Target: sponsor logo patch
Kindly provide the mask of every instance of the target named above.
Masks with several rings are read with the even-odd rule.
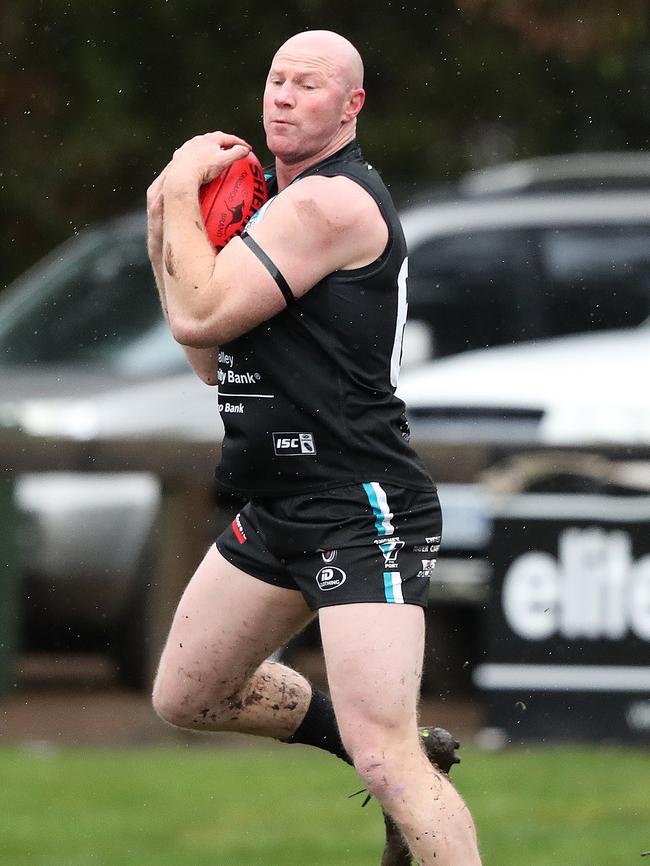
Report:
[[[337,557],[337,550],[322,550],[321,553],[323,562],[327,564],[333,563]]]
[[[237,514],[231,524],[233,532],[239,543],[242,544],[246,543],[247,537],[242,524],[239,513]]]
[[[383,554],[386,568],[391,569],[396,568],[398,564],[398,555],[401,549],[405,546],[405,542],[397,537],[384,537],[379,539],[375,539],[375,543],[379,546]]]
[[[422,570],[418,572],[418,577],[423,578],[430,578],[434,569],[436,561],[429,559],[422,559]]]
[[[427,537],[423,540],[427,543],[423,545],[415,545],[412,550],[417,553],[428,553],[437,554],[440,547],[440,536],[436,536],[434,537]]]
[[[316,454],[316,449],[313,434],[306,432],[272,432],[274,452],[277,456],[311,456]]]
[[[241,222],[244,216],[245,199],[236,204],[234,208],[231,208],[226,202],[226,206],[231,213],[231,218],[230,222],[226,225],[226,229]]]
[[[322,567],[316,576],[316,581],[321,591],[329,591],[339,588],[346,580],[346,574],[341,568],[330,566]]]

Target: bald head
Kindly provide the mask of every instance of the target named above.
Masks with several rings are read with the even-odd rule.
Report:
[[[353,89],[363,88],[364,71],[363,62],[359,53],[353,44],[343,36],[332,31],[322,30],[301,32],[289,38],[276,53],[274,60],[286,56],[291,57],[295,55],[310,55],[321,58],[326,64],[330,73],[340,79],[346,88]]]
[[[347,39],[331,31],[318,30],[302,32],[291,37],[279,48],[272,61],[265,85],[263,119],[269,150],[275,155],[278,181],[280,190],[306,168],[335,152],[355,138],[358,115],[364,105],[363,66],[359,53]]]

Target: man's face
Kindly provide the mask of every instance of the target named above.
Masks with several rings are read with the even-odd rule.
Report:
[[[340,67],[332,58],[314,51],[281,49],[274,58],[267,80],[264,95],[264,126],[270,151],[288,165],[319,154],[334,140],[341,127],[349,101],[350,88],[346,86],[344,75]]]

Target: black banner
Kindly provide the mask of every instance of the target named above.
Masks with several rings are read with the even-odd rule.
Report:
[[[490,725],[504,730],[509,738],[650,740],[650,497],[559,494],[521,494],[509,498],[495,516],[490,556],[494,568],[490,599],[485,616],[485,657],[475,672],[475,679],[487,698]]]

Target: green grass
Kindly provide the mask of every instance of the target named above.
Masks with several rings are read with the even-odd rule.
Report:
[[[230,751],[180,746],[162,749],[41,752],[0,748],[0,865],[7,866],[371,866],[378,866],[384,829],[377,804],[361,809],[361,797],[349,801],[345,796],[361,787],[354,773],[340,762],[318,752],[292,747]],[[490,754],[465,749],[463,764],[454,771],[457,784],[476,816],[485,866],[629,866],[650,864],[641,854],[650,849],[650,752],[591,748],[519,749]]]

